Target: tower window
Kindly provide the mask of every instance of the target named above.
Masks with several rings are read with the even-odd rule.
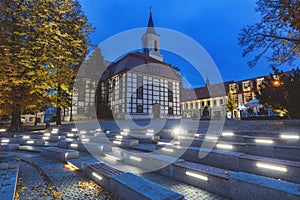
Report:
[[[157,51],[158,49],[157,45],[157,41],[155,39],[154,44],[154,50]]]

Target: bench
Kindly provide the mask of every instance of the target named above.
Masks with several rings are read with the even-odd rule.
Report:
[[[121,171],[116,169],[104,164],[105,163],[95,162],[93,160],[93,163],[85,162],[83,162],[82,167],[84,173],[89,177],[95,181],[95,182],[109,190],[110,190],[110,180],[112,176],[118,175],[124,173]]]
[[[74,150],[69,150],[63,149],[56,147],[50,147],[42,149],[41,155],[47,157],[54,159],[61,160],[59,161],[65,162],[69,159],[78,158],[79,156],[79,152]]]
[[[116,195],[119,199],[124,200],[130,199],[131,200],[183,200],[184,196],[171,190],[143,178],[137,176],[131,173],[124,173],[111,177],[111,192]]]

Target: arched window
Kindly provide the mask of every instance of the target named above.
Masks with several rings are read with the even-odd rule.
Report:
[[[157,51],[158,49],[157,45],[157,41],[155,39],[154,44],[154,50]]]

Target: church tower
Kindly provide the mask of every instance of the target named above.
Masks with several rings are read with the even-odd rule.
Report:
[[[144,53],[149,56],[158,60],[163,61],[163,55],[160,54],[160,35],[158,35],[155,31],[154,25],[152,17],[152,12],[150,8],[150,15],[148,23],[148,25],[146,33],[142,36],[143,49],[143,53]]]

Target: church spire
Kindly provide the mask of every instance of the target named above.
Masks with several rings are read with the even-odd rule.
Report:
[[[150,5],[150,14],[148,22],[147,33],[151,33],[155,34],[155,30],[153,21],[152,16],[152,9]]]
[[[142,40],[143,46],[142,44],[143,49],[143,52],[147,55],[158,60],[163,61],[163,57],[160,53],[160,36],[155,32],[154,25],[152,17],[152,11],[150,6],[150,13],[147,30],[145,34],[142,36]]]

